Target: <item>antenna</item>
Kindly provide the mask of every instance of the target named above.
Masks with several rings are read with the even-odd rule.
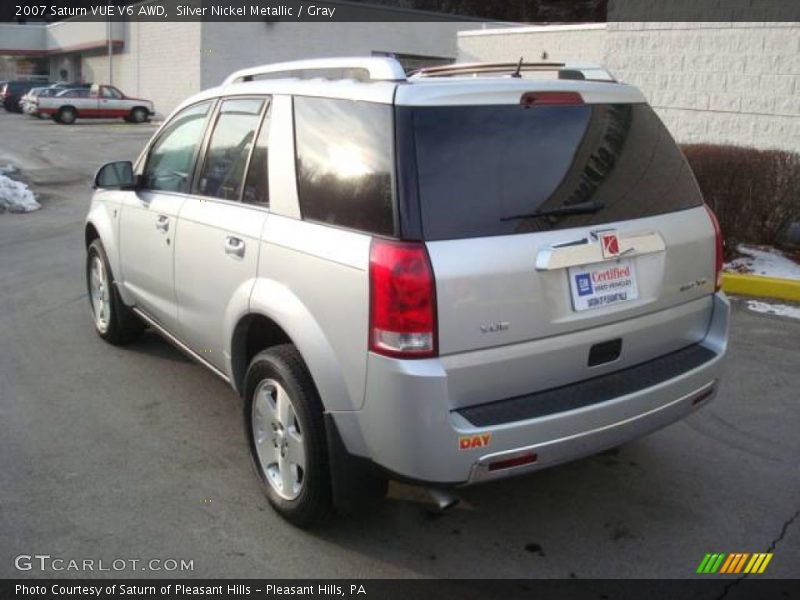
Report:
[[[517,78],[521,78],[521,71],[523,63],[523,56],[521,56],[519,60],[515,71],[512,73],[511,77]]]

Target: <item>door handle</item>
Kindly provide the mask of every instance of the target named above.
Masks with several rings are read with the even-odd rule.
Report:
[[[169,228],[169,217],[165,215],[158,215],[156,223],[156,227],[159,231],[167,232]]]
[[[227,236],[225,239],[225,243],[224,245],[226,254],[233,255],[242,258],[245,252],[245,242],[239,238],[231,236]]]

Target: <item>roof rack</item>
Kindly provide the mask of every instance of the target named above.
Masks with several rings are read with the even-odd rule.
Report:
[[[318,59],[293,61],[263,65],[244,69],[234,72],[225,79],[222,85],[226,86],[241,81],[249,81],[258,76],[286,73],[286,77],[300,77],[302,71],[347,70],[362,70],[367,72],[369,80],[382,81],[405,81],[406,77],[404,69],[396,59],[389,57],[338,57]]]
[[[501,62],[487,63],[460,63],[429,67],[416,70],[411,74],[411,78],[448,77],[456,76],[488,74],[501,74],[513,76],[518,73],[529,72],[557,71],[559,79],[572,79],[616,82],[615,78],[601,65],[592,63],[560,62]]]

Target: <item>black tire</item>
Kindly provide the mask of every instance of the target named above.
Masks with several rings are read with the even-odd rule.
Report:
[[[283,344],[258,353],[250,363],[245,377],[244,418],[252,462],[269,502],[282,517],[298,527],[305,528],[317,524],[330,514],[332,505],[330,475],[327,452],[322,403],[310,374],[296,347],[290,344]],[[303,473],[303,484],[297,497],[290,500],[281,497],[269,482],[259,459],[255,444],[253,413],[254,396],[259,384],[266,379],[271,379],[279,383],[289,395],[302,434],[305,453],[305,469]]]
[[[149,115],[147,110],[141,107],[137,107],[132,109],[130,115],[126,120],[129,122],[138,124],[146,122]]]
[[[58,123],[65,124],[69,125],[74,123],[77,117],[75,109],[71,107],[63,107],[57,112],[56,120]]]
[[[101,338],[114,345],[123,345],[136,340],[141,336],[145,328],[144,324],[123,302],[114,283],[114,278],[102,242],[96,238],[89,246],[87,250],[86,271],[87,290],[89,294],[90,307],[96,331]],[[92,292],[90,278],[90,272],[95,257],[102,261],[108,283],[109,304],[110,308],[105,329],[100,327],[95,316],[95,307],[92,301]]]

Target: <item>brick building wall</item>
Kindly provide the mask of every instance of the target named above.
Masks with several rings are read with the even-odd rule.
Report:
[[[256,65],[297,59],[336,56],[371,56],[374,52],[393,53],[455,60],[457,50],[457,34],[461,29],[479,27],[481,23],[460,21],[430,23],[404,22],[277,23],[253,22],[226,23],[222,22],[128,22],[122,35],[125,47],[113,55],[113,83],[127,94],[151,99],[155,102],[157,112],[165,116],[187,97],[203,89],[219,85],[224,78],[235,70]],[[101,48],[81,56],[81,77],[86,81],[105,83],[109,81],[108,56]]]
[[[127,22],[124,36],[125,45],[122,51],[113,55],[113,84],[129,95],[153,100],[158,113],[165,115],[186,98],[201,89],[201,23],[185,22]],[[104,83],[109,82],[109,68],[107,55],[101,52],[82,56],[81,74],[85,81]]]
[[[459,60],[513,60],[530,55],[540,60],[542,51],[547,51],[550,59],[570,59],[603,62],[617,78],[640,88],[676,138],[682,143],[705,142],[800,151],[800,23],[680,22],[611,22],[604,28],[588,28],[580,26],[521,28],[518,33],[500,30],[493,34],[468,32],[459,35]]]
[[[460,30],[481,26],[474,22],[457,21],[428,23],[416,22],[376,22],[284,23],[244,22],[235,23],[213,22],[202,23],[202,84],[204,88],[217,85],[234,70],[263,64],[306,58],[346,56],[369,56],[374,52],[399,53],[455,60],[457,52],[457,35]]]
[[[458,36],[458,58],[460,62],[477,62],[481,61],[500,62],[517,61],[521,56],[528,62],[535,62],[544,60],[559,61],[578,58],[585,61],[600,62],[604,61],[604,48],[606,36],[606,24],[590,24],[588,25],[562,25],[506,28],[502,29],[488,29],[460,32]]]
[[[800,25],[790,23],[643,23],[609,23],[605,46],[605,63],[618,78],[640,87],[680,142],[709,142],[800,151]]]

